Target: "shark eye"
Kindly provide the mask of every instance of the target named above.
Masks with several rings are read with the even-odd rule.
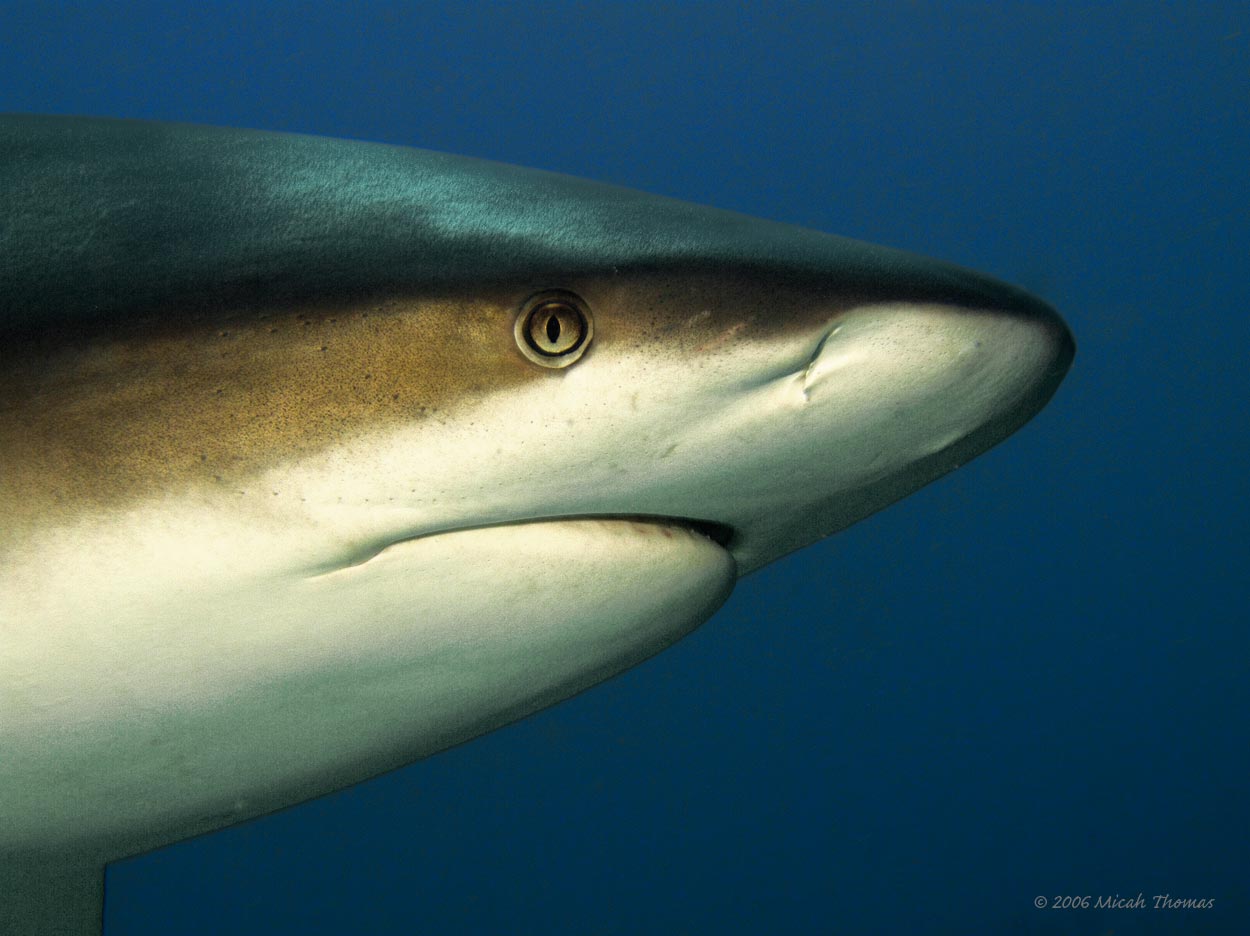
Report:
[[[536,364],[551,368],[563,368],[577,361],[585,351],[593,334],[592,320],[583,301],[572,293],[551,291],[533,296],[523,305],[516,319],[515,332],[518,347],[525,356]]]

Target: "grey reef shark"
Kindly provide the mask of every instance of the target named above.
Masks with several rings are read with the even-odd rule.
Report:
[[[1075,342],[1055,310],[1023,290],[956,266],[869,244],[571,177],[424,150],[290,134],[122,120],[15,115],[0,117],[0,934],[99,936],[106,863],[268,813],[413,762],[552,705],[650,657],[710,618],[741,576],[871,515],[1003,441],[1045,406],[1070,367]]]

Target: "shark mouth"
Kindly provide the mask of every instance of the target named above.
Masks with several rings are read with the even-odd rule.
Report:
[[[436,536],[476,530],[552,522],[591,520],[611,522],[626,522],[684,528],[713,542],[723,549],[731,550],[739,536],[733,527],[714,521],[700,519],[635,513],[595,513],[520,517],[495,522],[435,528],[406,537],[401,537],[374,542],[349,554],[342,561],[310,569],[307,577],[313,578],[366,564],[387,550],[404,543]]]

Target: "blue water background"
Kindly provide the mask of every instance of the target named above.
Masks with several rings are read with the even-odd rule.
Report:
[[[110,868],[107,935],[414,933],[1089,934],[1250,932],[1250,640],[1247,636],[1247,406],[1250,399],[1250,8],[1245,3],[503,4],[471,3],[56,3],[6,0],[0,7],[0,110],[161,118],[405,143],[558,170],[929,253],[1017,281],[1048,297],[1066,315],[1079,341],[1075,368],[1049,408],[1000,448],[871,520],[742,581],[726,607],[690,639],[628,675],[514,727],[323,801]],[[1035,897],[1138,894],[1215,899],[1211,911],[1035,910]]]

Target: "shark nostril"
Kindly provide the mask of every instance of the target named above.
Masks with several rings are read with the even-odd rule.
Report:
[[[830,340],[841,328],[840,324],[832,327],[820,340],[808,361],[802,375],[802,391],[804,399],[810,399],[810,392],[812,387],[819,375],[819,370],[817,366]]]

